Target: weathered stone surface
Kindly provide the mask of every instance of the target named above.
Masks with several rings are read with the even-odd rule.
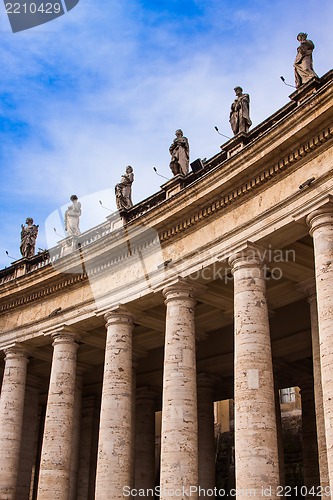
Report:
[[[132,339],[133,317],[124,307],[119,308],[106,314],[107,326],[107,335],[101,409],[99,441],[98,457],[96,477],[96,497],[100,500],[123,499],[123,488],[131,486],[132,476],[132,364]]]
[[[53,500],[64,500],[69,494],[71,471],[72,441],[76,377],[77,336],[69,332],[64,332],[53,334],[53,356],[49,390],[48,396],[43,441],[38,489],[38,500],[49,500],[51,490]]]
[[[166,500],[170,497],[166,492],[171,489],[187,488],[198,485],[198,456],[196,366],[195,326],[194,322],[195,292],[193,286],[181,282],[164,289],[165,302],[167,307],[166,318],[165,349],[163,385],[162,425],[161,446],[161,500]],[[197,492],[190,497],[197,499]]]
[[[318,312],[319,339],[320,347],[321,372],[326,439],[328,468],[329,480],[331,491],[333,491],[333,374],[332,370],[333,362],[333,340],[332,335],[333,313],[333,296],[332,292],[333,280],[333,207],[331,203],[311,213],[307,218],[314,244],[316,285]]]
[[[305,292],[308,297],[308,302],[310,307],[311,327],[312,348],[313,368],[314,391],[316,422],[317,435],[318,453],[319,464],[320,482],[321,487],[325,488],[329,486],[327,455],[323,401],[323,395],[321,373],[320,349],[318,323],[318,313],[316,291],[315,281],[313,279],[300,283],[300,288]]]
[[[20,460],[18,470],[18,477],[16,493],[16,500],[26,500],[30,498],[29,496],[35,469],[35,467],[37,456],[37,437],[38,439],[39,409],[40,380],[28,374],[27,380],[22,434]]]
[[[0,406],[0,494],[1,500],[16,500],[16,488],[21,442],[24,407],[27,370],[28,354],[24,348],[19,345],[16,345],[5,350],[5,367],[1,391]]]
[[[235,442],[236,488],[240,492],[237,496],[238,500],[248,498],[248,490],[255,490],[258,497],[263,489],[271,488],[271,499],[277,498],[276,488],[279,484],[278,454],[271,345],[265,281],[261,252],[252,247],[230,258],[234,280],[235,359]]]

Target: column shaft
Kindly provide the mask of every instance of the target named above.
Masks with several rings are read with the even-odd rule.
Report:
[[[69,497],[71,462],[75,391],[76,371],[76,353],[77,349],[76,336],[69,332],[62,332],[53,336],[53,348],[54,347],[45,421],[38,489],[38,500],[49,500],[52,491],[52,500],[63,500]]]
[[[16,487],[20,453],[25,395],[28,357],[27,353],[21,346],[14,346],[5,350],[5,367],[1,391],[0,406],[0,498],[6,500],[16,500]]]
[[[247,499],[249,490],[256,493],[257,498],[264,496],[269,492],[269,498],[276,499],[276,488],[279,484],[279,469],[272,360],[270,334],[264,272],[260,255],[256,249],[249,249],[233,257],[229,261],[233,268],[234,282],[235,351],[235,455],[237,499]]]
[[[107,324],[107,334],[101,408],[99,442],[96,482],[96,491],[95,495],[98,500],[124,500],[124,488],[130,488],[132,476],[132,364],[132,339],[133,317],[125,308],[121,307],[114,311],[106,314]]]
[[[331,203],[325,207],[310,214],[307,218],[307,222],[310,227],[310,233],[313,238],[314,246],[315,268],[316,285],[318,312],[318,321],[320,350],[321,372],[325,425],[328,471],[330,491],[333,492],[333,373],[332,369],[333,363],[333,338],[332,334],[333,314],[333,293],[332,295],[333,284],[333,204]]]
[[[317,433],[318,453],[320,477],[320,483],[323,488],[329,487],[327,455],[324,412],[323,403],[323,394],[321,377],[320,354],[320,350],[318,324],[318,316],[316,295],[313,294],[309,296],[308,300],[310,307],[312,344],[313,366],[314,389],[316,420]]]
[[[185,283],[179,283],[164,289],[165,302],[167,306],[165,344],[163,391],[161,454],[161,500],[169,500],[168,490],[175,490],[183,487],[187,490],[198,485],[198,446],[196,368],[196,356],[194,310],[195,301],[193,288]],[[198,498],[197,493],[187,492],[191,498]]]
[[[38,380],[35,380],[29,375],[26,391],[22,432],[21,452],[20,457],[16,496],[16,500],[28,500],[32,484],[35,464],[36,460],[38,439],[38,425],[39,421],[38,417],[39,411],[39,391],[40,389]]]

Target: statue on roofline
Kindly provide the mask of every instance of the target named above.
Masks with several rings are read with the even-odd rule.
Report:
[[[314,43],[310,40],[307,39],[308,34],[300,32],[297,36],[297,40],[301,43],[297,49],[297,53],[294,64],[295,84],[297,88],[306,83],[314,77],[318,76],[313,69],[313,63],[312,54],[315,47]]]
[[[189,171],[189,143],[187,138],[183,136],[182,130],[178,129],[175,133],[176,137],[171,145],[169,149],[171,156],[170,168],[175,177],[177,174],[187,175]]]
[[[75,195],[71,195],[70,199],[73,203],[67,209],[65,213],[64,221],[65,225],[65,230],[68,236],[79,236],[81,233],[79,226],[79,221],[81,214],[81,204],[78,200],[78,197]]]
[[[127,166],[126,169],[125,174],[122,175],[120,183],[116,184],[115,188],[116,202],[117,207],[119,211],[128,210],[133,206],[132,197],[132,184],[134,181],[134,175],[132,166]]]
[[[243,89],[237,85],[234,90],[236,95],[236,99],[234,101],[231,106],[229,121],[234,135],[243,132],[247,133],[252,123],[250,119],[249,110],[249,103],[250,101],[249,94],[243,94]]]
[[[35,254],[36,238],[37,240],[38,230],[39,226],[34,224],[32,218],[27,218],[26,221],[27,226],[21,225],[21,238],[20,251],[23,257],[30,258],[34,256]]]

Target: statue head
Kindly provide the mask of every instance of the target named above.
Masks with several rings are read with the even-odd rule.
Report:
[[[33,224],[33,219],[31,218],[27,218],[26,220],[26,224],[30,225]]]
[[[297,40],[301,42],[306,40],[308,35],[307,33],[300,32],[297,36]]]
[[[79,198],[75,195],[71,195],[70,199],[73,203],[73,201],[77,201],[78,199]]]
[[[182,136],[183,136],[183,131],[181,129],[177,129],[175,133],[175,134],[177,137]]]
[[[131,166],[127,166],[126,169],[126,173],[132,173],[133,172],[133,168]]]
[[[236,94],[237,95],[241,95],[243,91],[243,90],[240,86],[236,86],[234,89],[234,90]]]

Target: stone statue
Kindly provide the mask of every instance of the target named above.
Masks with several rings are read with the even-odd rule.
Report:
[[[34,224],[32,218],[27,218],[26,221],[27,226],[21,225],[21,240],[20,251],[23,257],[29,258],[35,256],[35,248],[38,231],[39,226]]]
[[[297,36],[297,40],[301,43],[297,49],[297,53],[294,64],[295,83],[297,88],[306,83],[311,79],[318,76],[314,71],[313,66],[312,53],[315,47],[314,43],[310,40],[307,40],[307,33],[299,33]]]
[[[236,95],[236,99],[234,101],[231,106],[230,116],[229,120],[231,125],[232,130],[235,135],[241,132],[248,133],[249,129],[252,124],[249,114],[249,105],[250,99],[248,94],[243,94],[243,89],[237,85],[234,90]]]
[[[132,184],[134,180],[134,175],[132,166],[127,166],[125,174],[122,175],[120,183],[116,184],[115,188],[116,202],[117,207],[120,211],[129,209],[133,206],[132,197]]]
[[[65,230],[68,236],[79,236],[81,233],[79,226],[79,221],[81,214],[81,204],[78,200],[78,198],[76,195],[72,195],[69,199],[73,202],[66,210],[64,219],[65,225]]]
[[[171,156],[170,168],[175,177],[178,174],[184,175],[188,174],[189,170],[189,143],[187,138],[183,136],[182,130],[178,129],[175,133],[176,137],[173,141],[169,149]]]

